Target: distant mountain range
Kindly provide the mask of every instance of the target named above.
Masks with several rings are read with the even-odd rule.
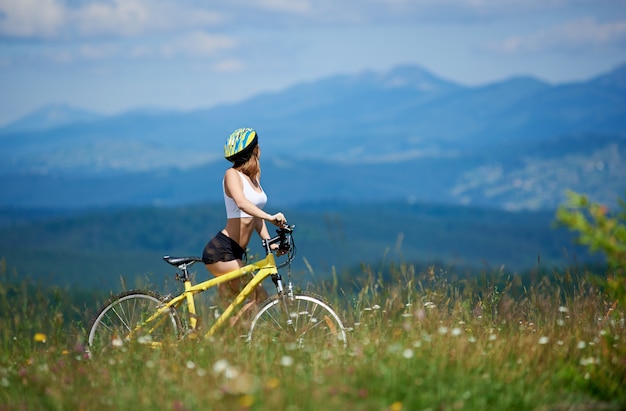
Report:
[[[583,82],[553,85],[532,78],[521,77],[480,87],[468,87],[443,80],[417,66],[401,66],[384,73],[372,72],[336,76],[301,84],[280,92],[262,94],[242,102],[193,111],[140,110],[114,116],[103,116],[67,106],[46,107],[0,130],[0,206],[25,207],[71,207],[150,204],[178,204],[221,200],[220,180],[228,164],[222,157],[222,145],[232,130],[244,126],[254,127],[260,132],[263,157],[263,181],[274,208],[286,203],[293,204],[327,201],[376,201],[395,199],[487,206],[511,210],[555,208],[562,200],[566,187],[589,194],[592,199],[611,205],[626,191],[626,64],[610,72]]]

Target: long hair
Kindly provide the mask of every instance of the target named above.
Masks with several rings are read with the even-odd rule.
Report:
[[[259,157],[259,149],[258,145],[257,145],[248,159],[242,162],[235,162],[233,166],[236,169],[249,177],[252,181],[260,182],[260,177],[261,171]]]

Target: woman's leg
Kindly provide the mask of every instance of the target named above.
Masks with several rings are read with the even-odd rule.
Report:
[[[218,285],[218,293],[223,301],[227,306],[231,301],[237,295],[246,284],[245,280],[241,277],[228,281],[229,282]],[[217,262],[205,265],[208,271],[217,277],[231,272],[243,267],[243,263],[240,259],[223,262]],[[264,289],[260,283],[253,292],[253,298],[256,303],[260,304],[266,300],[269,294]]]
[[[246,284],[242,277],[240,277],[218,285],[218,294],[220,299],[220,303],[223,307],[227,307]],[[245,314],[247,318],[255,313],[256,309],[250,310],[257,307],[269,296],[260,283],[253,292],[253,299],[242,307],[230,320],[230,325],[232,326],[237,323],[241,316]],[[218,262],[210,264],[205,264],[206,268],[216,277],[229,273],[243,266],[242,260],[233,260],[226,262]]]

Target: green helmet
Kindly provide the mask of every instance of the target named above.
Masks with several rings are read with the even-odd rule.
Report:
[[[225,146],[224,147],[224,154],[226,159],[232,162],[238,162],[247,160],[250,156],[254,148],[258,142],[258,136],[255,130],[250,128],[240,128],[232,133],[229,137]]]

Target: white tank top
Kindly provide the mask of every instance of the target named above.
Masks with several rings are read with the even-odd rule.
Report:
[[[245,198],[258,207],[263,208],[267,202],[267,196],[261,187],[261,193],[254,190],[248,180],[239,170],[238,172],[243,182],[243,191]],[[227,195],[225,189],[223,180],[224,203],[225,202],[227,219],[236,218],[253,217],[240,209],[232,198]]]

